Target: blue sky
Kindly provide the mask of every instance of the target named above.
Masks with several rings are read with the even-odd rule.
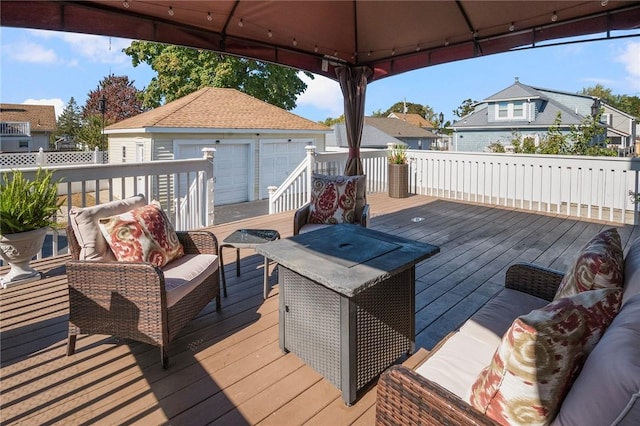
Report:
[[[640,36],[616,40],[588,42],[510,52],[430,67],[387,78],[371,83],[367,89],[365,112],[368,115],[377,110],[385,110],[395,103],[402,100],[431,106],[436,113],[443,112],[446,120],[454,120],[453,111],[467,98],[480,101],[512,84],[516,76],[524,84],[569,92],[573,92],[599,84],[611,89],[613,93],[640,96]],[[129,58],[120,51],[130,44],[130,40],[89,35],[0,27],[0,103],[54,104],[58,115],[72,96],[81,107],[85,103],[88,92],[96,89],[100,80],[111,73],[128,76],[137,88],[143,89],[154,75],[151,69],[145,65],[134,68]],[[337,82],[317,76],[298,100],[298,106],[293,112],[303,117],[316,121],[342,114],[342,97]]]

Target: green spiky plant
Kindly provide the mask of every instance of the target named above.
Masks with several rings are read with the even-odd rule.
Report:
[[[407,146],[400,144],[396,144],[390,151],[388,158],[390,164],[407,164],[407,156],[406,152]]]
[[[20,170],[15,170],[3,172],[0,184],[0,233],[4,235],[30,231],[55,225],[55,215],[64,201],[58,201],[57,189],[61,180],[53,181],[53,172],[39,168],[33,181],[26,179]]]

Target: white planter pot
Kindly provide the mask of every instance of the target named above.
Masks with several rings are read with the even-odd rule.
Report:
[[[0,236],[0,257],[11,266],[9,273],[1,278],[0,282],[3,288],[20,283],[36,280],[41,278],[41,274],[29,265],[31,260],[42,248],[48,229],[49,228],[41,228],[41,229],[19,233]]]

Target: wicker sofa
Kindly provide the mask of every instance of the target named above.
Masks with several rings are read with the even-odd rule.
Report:
[[[542,307],[552,300],[563,277],[563,273],[529,264],[518,264],[509,268],[506,277],[505,288],[467,321],[462,327],[437,345],[424,363],[413,370],[400,365],[391,367],[382,374],[378,383],[376,407],[376,425],[497,424],[493,419],[477,410],[469,403],[472,385],[483,368],[489,365],[502,337],[516,317]],[[624,259],[624,284],[620,310],[590,353],[552,421],[551,425],[640,425],[640,237],[633,242]]]

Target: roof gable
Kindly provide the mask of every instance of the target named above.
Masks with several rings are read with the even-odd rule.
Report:
[[[208,128],[215,129],[290,130],[331,131],[328,127],[310,120],[303,118],[278,107],[231,88],[220,88],[206,87],[181,98],[154,109],[124,120],[109,126],[106,130],[151,128],[155,127],[164,128]]]
[[[436,138],[436,136],[431,132],[423,128],[413,125],[401,120],[393,118],[373,117],[365,117],[365,124],[372,126],[393,137],[405,137],[428,138]]]
[[[402,120],[412,125],[423,128],[434,128],[433,124],[420,115],[416,113],[409,113],[405,114],[401,113],[395,113],[393,112],[389,114],[388,118],[392,118]]]
[[[57,129],[55,110],[54,106],[50,105],[6,104],[2,103],[0,106],[0,122],[29,122],[31,132],[51,132]]]
[[[485,102],[494,102],[510,100],[527,99],[544,98],[543,94],[531,87],[523,84],[516,80],[516,82],[510,86],[500,91],[486,99],[485,98]]]

